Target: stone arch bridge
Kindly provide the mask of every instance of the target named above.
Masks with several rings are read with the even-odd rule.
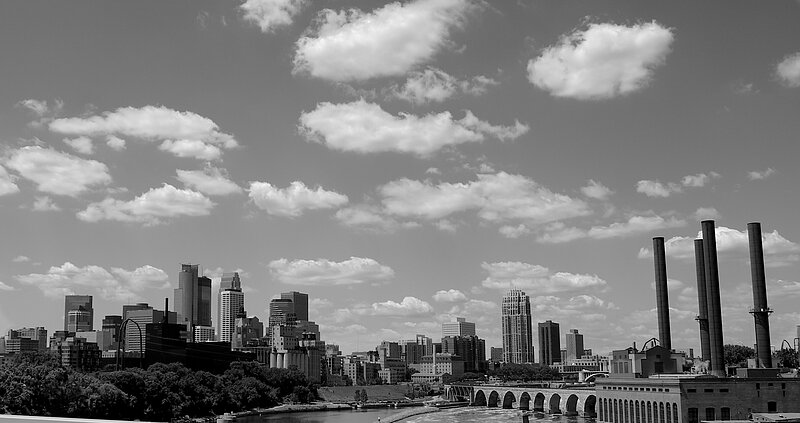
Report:
[[[515,409],[545,412],[551,414],[562,414],[567,416],[597,417],[597,401],[595,387],[577,388],[552,388],[528,386],[478,385],[444,385],[445,398],[452,400],[468,400],[472,406],[500,407],[507,409]]]

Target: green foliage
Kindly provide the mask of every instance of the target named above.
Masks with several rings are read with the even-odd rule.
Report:
[[[485,375],[481,373],[467,372],[457,377],[450,377],[449,382],[452,383],[456,382],[477,381],[486,381],[487,379]]]
[[[754,349],[743,345],[727,344],[723,346],[724,360],[726,366],[733,366],[744,367],[747,363],[747,359],[755,358],[756,354]]]
[[[796,350],[789,348],[779,350],[775,353],[775,357],[776,363],[779,367],[788,368],[796,368],[800,367],[800,363],[798,361],[798,355]]]
[[[509,363],[504,365],[499,369],[495,370],[490,370],[489,375],[495,376],[504,381],[526,381],[549,380],[559,379],[560,375],[558,371],[548,366],[542,366],[530,364],[513,364]]]
[[[234,362],[224,374],[218,375],[203,371],[193,371],[178,363],[155,364],[146,369],[131,369],[90,373],[79,372],[62,366],[58,357],[47,353],[25,353],[16,355],[7,365],[0,367],[0,413],[64,417],[86,418],[169,421],[178,418],[216,415],[228,411],[271,407],[283,401],[306,403],[318,398],[316,387],[308,382],[303,374],[290,369],[269,369],[256,362]]]

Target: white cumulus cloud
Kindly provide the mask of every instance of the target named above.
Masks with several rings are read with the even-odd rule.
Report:
[[[614,193],[613,191],[601,183],[593,180],[589,180],[587,186],[581,187],[581,192],[586,196],[590,198],[601,200],[606,200],[610,195]]]
[[[294,72],[308,74],[314,77],[335,81],[365,80],[377,77],[404,75],[414,68],[425,63],[449,43],[450,30],[463,23],[466,13],[475,5],[469,0],[417,0],[405,3],[394,2],[368,13],[357,9],[337,11],[326,9],[320,11],[313,27],[297,41],[294,62]]]
[[[356,308],[353,313],[363,315],[408,317],[423,316],[432,315],[434,310],[432,306],[425,301],[412,296],[405,296],[401,302],[397,302],[390,300],[373,303],[370,307]]]
[[[455,289],[450,289],[448,290],[440,290],[435,293],[432,297],[436,302],[443,302],[447,303],[467,301],[467,298],[465,294],[459,290]]]
[[[256,206],[272,215],[288,217],[296,217],[301,215],[307,210],[312,210],[338,208],[349,201],[347,196],[318,187],[310,190],[302,181],[295,181],[285,188],[278,188],[266,182],[250,182],[249,196]]]
[[[94,147],[91,139],[85,136],[81,136],[74,138],[64,138],[63,142],[77,152],[82,154],[89,155],[94,154]]]
[[[35,273],[14,276],[18,281],[39,288],[46,297],[58,298],[78,292],[94,291],[100,294],[104,299],[120,301],[132,299],[142,299],[142,294],[153,289],[165,289],[169,287],[168,275],[163,270],[147,265],[130,271],[125,269],[112,267],[110,271],[100,266],[90,265],[79,267],[69,262],[65,262],[62,266],[51,266],[47,273]]]
[[[514,126],[496,126],[480,120],[467,110],[464,119],[455,120],[449,112],[419,116],[402,113],[397,117],[385,111],[378,105],[361,100],[344,104],[320,103],[315,110],[303,113],[300,118],[300,131],[308,140],[322,143],[332,149],[365,153],[387,152],[391,151],[416,154],[423,157],[428,156],[444,147],[465,143],[482,141],[487,135],[503,140],[516,138],[527,132],[529,127],[517,121]]]
[[[182,190],[165,183],[162,187],[153,188],[129,201],[107,198],[99,202],[89,204],[86,209],[77,213],[79,219],[88,222],[94,222],[105,220],[128,222],[136,222],[151,225],[162,223],[166,219],[187,216],[203,216],[208,215],[215,204],[201,193],[186,189]]]
[[[234,182],[229,179],[226,171],[212,166],[208,166],[203,170],[197,170],[193,171],[187,170],[176,170],[178,179],[187,187],[198,191],[207,195],[227,195],[242,192],[242,188]]]
[[[792,88],[800,87],[800,52],[798,52],[787,56],[776,65],[776,74],[779,80],[785,85]]]
[[[119,151],[126,149],[126,142],[125,140],[113,135],[108,135],[106,138],[106,144],[114,150]]]
[[[762,171],[749,171],[748,174],[748,179],[753,180],[762,180],[767,178],[776,173],[776,171],[772,168],[767,168],[766,170]]]
[[[671,194],[681,192],[682,190],[681,186],[675,183],[661,183],[660,181],[646,180],[639,180],[636,187],[637,192],[643,193],[649,197],[661,197],[665,198],[670,196]]]
[[[16,185],[14,177],[8,173],[6,169],[2,166],[0,166],[0,196],[11,194],[19,192],[19,187]]]
[[[412,72],[408,77],[404,85],[392,87],[391,92],[393,96],[416,104],[422,104],[432,102],[441,102],[457,94],[462,93],[473,95],[480,95],[486,92],[489,86],[499,84],[496,80],[481,75],[468,80],[460,80],[437,68],[428,68],[424,70]]]
[[[480,265],[488,274],[487,278],[482,282],[482,286],[493,289],[509,289],[513,287],[520,289],[528,289],[538,293],[552,293],[592,288],[593,289],[602,289],[607,285],[606,281],[596,275],[580,274],[565,272],[552,272],[546,267],[539,265],[520,262],[501,262],[489,263],[485,262]]]
[[[349,259],[339,262],[332,261],[327,259],[307,260],[296,260],[290,261],[284,258],[270,262],[268,268],[273,278],[282,283],[293,285],[318,286],[341,285],[350,285],[370,283],[382,283],[393,279],[395,273],[390,267],[383,265],[371,258],[351,257]]]
[[[15,288],[1,281],[0,282],[0,291],[10,291],[15,290]]]
[[[585,30],[577,31],[563,36],[558,43],[545,49],[540,56],[529,61],[527,68],[529,81],[554,96],[588,100],[606,99],[634,92],[646,86],[652,78],[654,69],[663,64],[670,50],[674,37],[672,30],[654,22],[628,26],[605,23],[590,24]]]
[[[46,196],[41,197],[37,196],[34,201],[32,208],[33,211],[45,212],[48,211],[60,211],[61,209],[50,197]]]
[[[36,183],[38,191],[59,195],[75,197],[95,186],[108,185],[112,180],[106,165],[98,161],[85,159],[51,149],[37,146],[26,146],[11,152],[5,164],[9,168],[19,173],[22,177]]]
[[[140,108],[130,107],[123,107],[97,115],[85,117],[63,118],[55,119],[49,123],[49,129],[54,132],[70,135],[90,137],[101,136],[105,137],[115,149],[125,145],[116,140],[112,142],[110,136],[132,138],[161,143],[159,148],[180,157],[192,157],[205,160],[219,159],[221,148],[230,149],[236,147],[238,143],[233,136],[220,131],[218,125],[210,119],[189,111],[182,112],[165,107],[148,105]]]
[[[307,0],[247,0],[238,7],[242,10],[244,19],[258,25],[262,32],[267,33],[273,32],[279,27],[291,25],[295,16],[299,13],[308,2]]]

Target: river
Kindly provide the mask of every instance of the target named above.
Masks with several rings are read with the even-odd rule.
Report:
[[[275,414],[259,417],[240,418],[236,422],[253,423],[275,422],[290,423],[372,423],[377,421],[379,417],[383,419],[403,410],[387,408],[383,409],[355,410],[288,413]],[[434,413],[414,416],[402,421],[406,423],[445,423],[460,422],[473,423],[502,422],[522,422],[521,411],[517,410],[505,410],[496,408],[474,407],[459,408],[444,410]],[[594,419],[575,417],[552,416],[540,413],[536,413],[529,418],[531,422],[537,421],[541,422],[545,421],[555,423],[595,423]]]

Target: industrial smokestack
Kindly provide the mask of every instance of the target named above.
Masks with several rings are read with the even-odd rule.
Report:
[[[663,237],[653,237],[654,264],[655,268],[655,282],[657,310],[659,334],[660,345],[666,349],[671,350],[671,336],[669,315],[668,286],[666,269],[665,246]]]
[[[696,271],[698,298],[698,315],[696,319],[699,323],[701,350],[701,357],[705,360],[709,360],[711,355],[710,350],[709,324],[708,317],[708,301],[706,287],[704,258],[703,239],[695,239],[694,242],[695,251]]]
[[[706,220],[701,222],[703,238],[703,246],[707,301],[708,307],[709,332],[710,344],[710,373],[718,377],[725,377],[723,341],[721,307],[720,301],[719,280],[715,234],[715,224],[713,220]]]
[[[768,317],[771,311],[768,307],[767,301],[766,285],[761,230],[761,226],[759,222],[748,223],[748,231],[754,307],[751,313],[753,314],[755,323],[756,346],[758,367],[772,368],[771,348]]]

